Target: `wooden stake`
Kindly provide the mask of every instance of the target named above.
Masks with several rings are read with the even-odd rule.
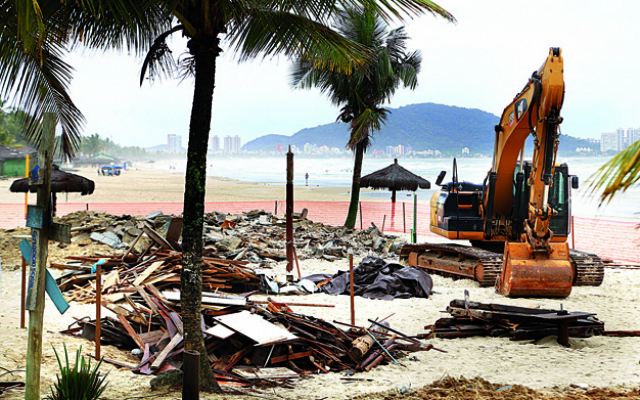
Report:
[[[29,156],[27,153],[25,160],[25,177],[28,178],[29,176],[29,167],[30,161]],[[28,201],[29,189],[25,193],[25,221],[27,217]],[[24,324],[20,327],[24,328]]]
[[[361,202],[359,202],[360,214],[360,220],[361,230],[363,230],[363,224],[362,207]]]
[[[297,255],[297,251],[294,245],[293,250],[293,252],[297,269],[298,274],[299,278],[300,280],[301,278],[301,272]]]
[[[287,178],[286,187],[286,257],[287,261],[286,272],[290,274],[293,270],[293,263],[294,259],[293,254],[293,224],[292,217],[294,206],[294,193],[293,189],[294,169],[294,155],[291,150],[290,145],[287,155],[287,169],[286,174]]]
[[[353,264],[353,254],[349,254],[349,258],[350,278],[350,295],[351,317],[351,324],[355,326],[355,314],[354,293],[354,278],[353,269],[354,271]]]
[[[35,308],[29,312],[29,326],[26,368],[26,383],[25,400],[40,400],[40,374],[42,362],[42,351],[43,319],[45,303],[45,293],[46,265],[48,254],[49,227],[51,183],[51,175],[53,160],[56,117],[51,114],[45,114],[43,124],[43,130],[41,138],[39,159],[41,163],[38,173],[43,177],[43,183],[37,187],[37,203],[44,211],[42,229],[38,229],[38,245],[36,249],[36,257],[35,274],[31,290],[35,292]]]
[[[26,302],[26,270],[27,264],[25,259],[21,256],[22,262],[21,289],[21,304],[20,325],[20,329],[25,328],[25,316],[26,312],[25,308]]]
[[[384,234],[384,230],[386,221],[386,213],[383,217],[383,220],[381,233]]]
[[[403,230],[405,234],[406,232],[406,223],[405,208],[405,204],[404,202],[402,203],[403,209]]]
[[[101,335],[101,294],[102,288],[101,269],[101,265],[97,265],[96,274],[96,295],[95,299],[96,303],[96,316],[95,339],[95,359],[100,361],[100,347],[101,343],[100,339]]]

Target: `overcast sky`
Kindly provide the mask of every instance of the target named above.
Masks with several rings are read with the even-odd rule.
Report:
[[[425,16],[404,22],[410,35],[409,49],[419,49],[424,57],[418,87],[414,92],[399,89],[389,106],[395,108],[409,104],[431,102],[485,110],[498,116],[526,83],[528,78],[546,59],[550,47],[562,47],[565,66],[566,97],[562,113],[564,120],[562,132],[573,136],[599,138],[600,134],[617,128],[640,127],[640,1],[551,0],[537,1],[511,0],[435,0],[458,19],[455,25],[431,16]],[[71,95],[87,119],[85,135],[97,133],[124,145],[149,146],[166,142],[167,134],[181,134],[186,148],[193,87],[192,81],[165,80],[139,86],[140,60],[131,55],[112,53],[72,54],[68,60],[76,69]],[[259,136],[272,133],[290,135],[301,129],[333,122],[339,110],[316,90],[292,90],[289,85],[290,63],[284,58],[238,64],[230,52],[218,59],[211,136],[239,135],[244,143]],[[178,39],[171,44],[175,56],[185,51],[185,41]],[[493,127],[487,126],[487,135],[493,135]]]

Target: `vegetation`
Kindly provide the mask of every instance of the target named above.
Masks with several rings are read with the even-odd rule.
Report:
[[[630,187],[636,184],[640,181],[640,141],[636,141],[618,154],[599,169],[590,179],[592,181],[591,188],[593,192],[601,192],[601,203],[608,202],[618,193],[623,193]]]
[[[21,134],[21,121],[24,119],[22,111],[15,110],[5,107],[3,102],[0,102],[0,145],[12,146],[18,144],[22,141]]]
[[[68,90],[73,68],[63,60],[65,54],[76,45],[81,44],[86,48],[126,48],[131,51],[148,48],[150,42],[164,27],[165,15],[158,12],[160,8],[151,0],[123,0],[113,1],[91,0],[76,1],[56,0],[32,0],[28,1],[5,1],[1,3],[0,22],[3,28],[0,32],[0,98],[12,100],[12,104],[24,111],[21,133],[31,146],[42,151],[50,152],[57,127],[61,132],[59,149],[65,157],[72,157],[79,143],[80,133],[84,123],[84,117],[71,99]],[[40,373],[42,354],[42,331],[44,302],[43,275],[39,274],[36,307],[29,317],[29,335],[27,355],[27,383],[25,398],[31,400],[40,399]],[[47,202],[50,190],[50,176],[44,176],[45,183],[39,190],[40,197],[39,202],[45,205],[45,213],[49,213]],[[47,253],[46,239],[48,228],[44,228],[42,235],[41,257],[46,261]]]
[[[299,59],[296,63],[292,74],[294,87],[307,89],[315,87],[327,94],[333,104],[342,106],[338,120],[349,125],[349,138],[347,146],[354,151],[355,155],[350,204],[345,226],[349,228],[354,227],[358,210],[362,164],[365,150],[370,146],[372,134],[380,130],[390,111],[381,106],[389,101],[401,83],[412,90],[416,87],[421,58],[419,52],[407,53],[405,43],[408,38],[403,27],[390,30],[384,21],[365,8],[347,8],[340,13],[336,21],[336,29],[347,38],[363,45],[371,52],[372,56],[363,67],[356,70],[350,75]]]
[[[54,347],[54,351],[60,370],[60,374],[56,376],[56,383],[51,388],[51,394],[45,398],[49,400],[96,400],[100,397],[107,387],[106,378],[108,373],[101,377],[99,373],[99,369],[102,362],[102,359],[91,369],[91,358],[86,359],[81,354],[82,346],[76,352],[75,365],[71,367],[66,346],[64,345],[65,364],[63,365],[59,355]]]

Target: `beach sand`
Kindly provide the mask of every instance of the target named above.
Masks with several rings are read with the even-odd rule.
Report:
[[[87,167],[80,168],[72,172],[95,181],[95,191],[92,195],[82,196],[78,193],[61,194],[57,196],[58,203],[70,202],[75,203],[127,203],[150,202],[182,202],[185,185],[185,173],[159,169],[160,165],[139,163],[119,176],[111,177],[98,175],[96,169]],[[274,200],[285,201],[284,171],[283,177],[279,182],[269,183],[248,182],[207,176],[206,197],[205,202],[247,201]],[[302,201],[349,201],[349,194],[350,188],[344,187],[314,186],[295,186],[295,199]],[[9,188],[13,180],[0,180],[0,203],[19,203],[24,202],[24,193],[10,193]],[[35,202],[35,194],[30,194],[30,201]],[[369,189],[363,189],[362,193],[366,193]]]
[[[595,337],[586,339],[571,339],[572,348],[560,347],[552,336],[536,344],[529,342],[513,342],[503,338],[476,337],[450,340],[436,339],[423,341],[447,352],[431,351],[411,354],[401,361],[406,367],[391,365],[380,366],[369,373],[357,373],[355,377],[368,378],[374,381],[345,383],[338,373],[321,374],[293,382],[294,389],[277,388],[250,393],[272,399],[343,399],[362,394],[398,389],[404,386],[417,388],[446,376],[482,377],[490,381],[524,385],[537,389],[552,390],[568,388],[572,384],[586,384],[592,387],[627,388],[637,387],[640,381],[640,338]],[[367,318],[382,318],[395,313],[389,320],[392,326],[410,335],[422,333],[425,326],[446,315],[442,313],[451,300],[463,298],[464,289],[469,289],[471,301],[557,309],[561,306],[570,311],[594,312],[604,322],[606,330],[640,330],[640,270],[608,269],[601,287],[575,287],[570,297],[563,299],[510,299],[496,294],[493,288],[482,288],[475,282],[433,276],[435,293],[430,299],[418,299],[385,301],[356,298],[356,320],[358,325],[367,325]],[[84,168],[77,172],[96,181],[96,192],[90,196],[68,195],[68,202],[181,202],[184,188],[184,174],[145,168],[141,166],[118,177],[98,177],[94,169]],[[3,271],[0,298],[0,366],[10,370],[25,368],[27,331],[19,328],[20,270]],[[79,318],[95,315],[95,305],[73,305],[62,317],[47,297],[45,317],[42,376],[42,394],[48,394],[58,369],[52,346],[60,351],[64,342],[72,353],[81,345],[84,353],[94,352],[93,342],[57,334]],[[207,201],[284,200],[284,184],[266,184],[207,178]],[[103,397],[111,399],[159,394],[149,389],[150,377],[132,374],[129,370],[103,363],[102,372],[109,371],[109,387]],[[327,320],[349,322],[349,297],[317,294],[303,297],[289,297],[290,301],[335,304],[335,308],[292,307],[294,311],[313,315]],[[348,188],[296,187],[296,200],[331,200],[348,201]],[[345,259],[332,263],[313,259],[301,260],[303,274],[326,272],[331,273],[349,268]],[[53,260],[59,260],[65,255],[108,253],[108,249],[95,245],[61,249],[52,244],[54,251]],[[131,365],[137,365],[138,358],[110,346],[103,346],[103,356]],[[0,203],[20,203],[25,196],[7,191],[11,181],[0,181]],[[4,398],[13,399],[24,398],[24,391],[14,390],[5,393]],[[180,393],[171,393],[156,398],[180,398]],[[24,380],[24,372],[15,372],[16,380]],[[203,398],[226,398],[203,394]],[[278,264],[277,271],[283,272],[284,264]],[[57,201],[64,202],[65,195],[60,195]],[[279,301],[288,301],[283,297],[278,297]]]
[[[607,387],[617,389],[637,387],[640,381],[639,350],[638,338],[595,337],[584,339],[571,339],[571,348],[561,347],[552,335],[536,344],[529,341],[514,342],[504,338],[431,339],[423,341],[447,352],[430,351],[411,354],[401,361],[406,367],[391,365],[380,366],[368,373],[357,373],[355,377],[374,379],[370,382],[344,383],[341,373],[320,374],[293,382],[294,389],[275,388],[275,393],[287,399],[343,399],[362,394],[398,389],[403,386],[417,388],[446,376],[482,377],[490,381],[524,385],[536,389],[555,391],[568,389],[571,384],[585,384],[591,387]],[[411,335],[423,332],[425,326],[444,316],[443,311],[451,300],[463,298],[464,289],[468,289],[472,301],[558,309],[561,303],[566,310],[596,312],[608,330],[639,330],[640,286],[637,270],[620,270],[608,269],[603,285],[599,287],[576,287],[568,299],[510,299],[497,295],[492,288],[481,288],[474,282],[433,276],[435,294],[428,299],[414,299],[387,301],[356,298],[356,324],[367,325],[367,318],[383,318],[395,312],[390,319],[391,326]],[[0,321],[0,366],[11,370],[24,368],[25,362],[27,331],[19,329],[19,270],[3,273]],[[47,394],[49,385],[54,382],[58,367],[51,346],[60,350],[64,342],[71,352],[82,346],[83,353],[94,352],[93,342],[58,334],[77,318],[95,315],[95,305],[73,305],[62,317],[47,297],[43,351],[42,392]],[[150,377],[132,374],[129,370],[103,363],[102,372],[109,371],[109,387],[104,396],[109,399],[159,394],[149,389]],[[313,315],[329,321],[349,322],[349,297],[316,294],[308,296],[277,297],[277,301],[288,301],[334,304],[336,308],[292,307],[295,311]],[[347,260],[332,263],[310,259],[300,262],[304,274],[323,272],[333,273],[340,269],[348,269]],[[103,356],[131,365],[137,364],[138,358],[110,346],[103,346]],[[24,395],[19,391],[7,392],[6,398],[17,399]],[[251,393],[276,398],[273,390]],[[180,398],[179,392],[157,398]],[[285,268],[282,262],[275,269],[283,273]],[[23,379],[23,373],[16,373],[17,379]]]

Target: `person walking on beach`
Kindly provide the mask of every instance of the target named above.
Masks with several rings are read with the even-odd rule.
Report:
[[[308,185],[309,174],[307,173],[305,173],[305,178],[306,182],[305,186],[309,186]]]

